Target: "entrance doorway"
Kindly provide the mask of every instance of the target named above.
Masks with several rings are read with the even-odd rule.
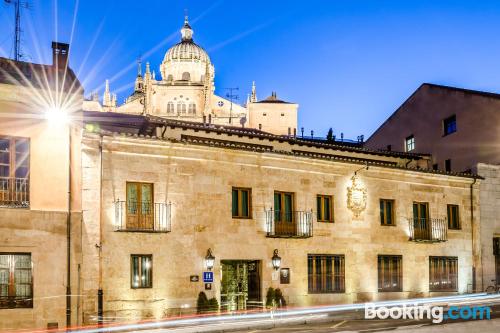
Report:
[[[232,311],[243,310],[262,307],[261,296],[260,273],[260,260],[221,260],[222,269],[221,292],[221,308],[226,311]]]

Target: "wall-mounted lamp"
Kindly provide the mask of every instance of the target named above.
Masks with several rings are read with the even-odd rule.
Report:
[[[214,266],[215,258],[212,253],[211,249],[210,248],[207,250],[207,254],[205,257],[205,263],[208,270],[212,270],[212,269]]]
[[[278,250],[276,249],[275,248],[273,253],[272,260],[272,264],[274,269],[277,270],[280,268],[281,264],[281,258],[278,254]]]

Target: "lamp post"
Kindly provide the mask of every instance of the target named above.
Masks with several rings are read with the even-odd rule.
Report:
[[[275,270],[278,270],[280,268],[281,264],[281,258],[278,254],[278,250],[276,249],[274,249],[273,255],[271,259],[272,259],[272,265]]]
[[[212,270],[213,266],[214,266],[215,258],[212,253],[211,249],[209,248],[207,251],[207,255],[205,257],[205,263],[208,270]]]

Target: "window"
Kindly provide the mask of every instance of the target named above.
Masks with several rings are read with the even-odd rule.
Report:
[[[434,169],[432,170],[438,170],[439,165],[436,163],[437,164],[433,164],[432,168]]]
[[[167,77],[167,81],[173,81],[173,75],[171,74],[170,73]]]
[[[344,255],[322,255],[308,254],[308,293],[340,293],[345,291],[345,262]]]
[[[411,135],[405,139],[405,148],[407,152],[410,152],[414,150],[415,148],[415,139],[413,135]]]
[[[390,145],[387,145],[386,150],[388,151],[392,151],[392,145],[388,144]]]
[[[189,114],[196,114],[196,104],[194,103],[190,103],[189,106]]]
[[[186,104],[184,102],[180,101],[177,104],[177,113],[180,114],[186,114]]]
[[[33,295],[32,272],[31,254],[4,253],[0,253],[0,309],[5,308],[29,308],[33,307]]]
[[[333,196],[327,195],[317,195],[317,221],[320,222],[334,222],[333,207]]]
[[[385,291],[402,291],[402,256],[398,255],[378,255],[378,291],[384,292]]]
[[[187,81],[191,80],[190,79],[190,73],[188,72],[183,72],[182,76],[182,80]]]
[[[174,113],[174,103],[172,102],[168,102],[167,107],[167,113]]]
[[[251,218],[251,189],[245,188],[232,188],[232,214],[233,218]]]
[[[414,202],[413,205],[413,215],[414,219],[419,220],[428,220],[429,218],[429,206],[427,202]]]
[[[456,116],[454,115],[443,120],[443,135],[445,136],[453,133],[456,132],[457,128],[456,127]]]
[[[282,118],[284,116],[286,115],[283,113],[281,113]]]
[[[457,291],[458,269],[458,257],[429,257],[429,291]]]
[[[446,161],[445,159],[445,171],[450,172],[451,172],[451,159],[447,159]]]
[[[263,113],[263,116],[267,116],[267,113]]]
[[[450,205],[447,205],[448,228],[451,229],[460,229],[459,210],[459,209],[458,205],[454,205],[448,204]]]
[[[294,220],[293,214],[294,208],[294,193],[280,192],[274,192],[274,198],[275,220],[277,222],[293,222]]]
[[[6,137],[0,136],[0,206],[29,207],[29,156],[30,144],[29,139],[23,138]]]
[[[152,255],[131,255],[131,289],[146,288],[152,288]]]
[[[381,225],[391,225],[389,226],[395,225],[394,216],[394,200],[382,199],[380,201],[380,211]]]
[[[149,230],[154,228],[153,195],[153,184],[147,183],[127,182],[126,187],[127,187],[126,200],[126,212],[127,210],[126,225],[127,229],[134,230]]]

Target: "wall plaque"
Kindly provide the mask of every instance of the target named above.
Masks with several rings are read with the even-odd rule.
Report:
[[[199,276],[197,275],[191,275],[190,278],[190,282],[198,282],[199,280]]]

